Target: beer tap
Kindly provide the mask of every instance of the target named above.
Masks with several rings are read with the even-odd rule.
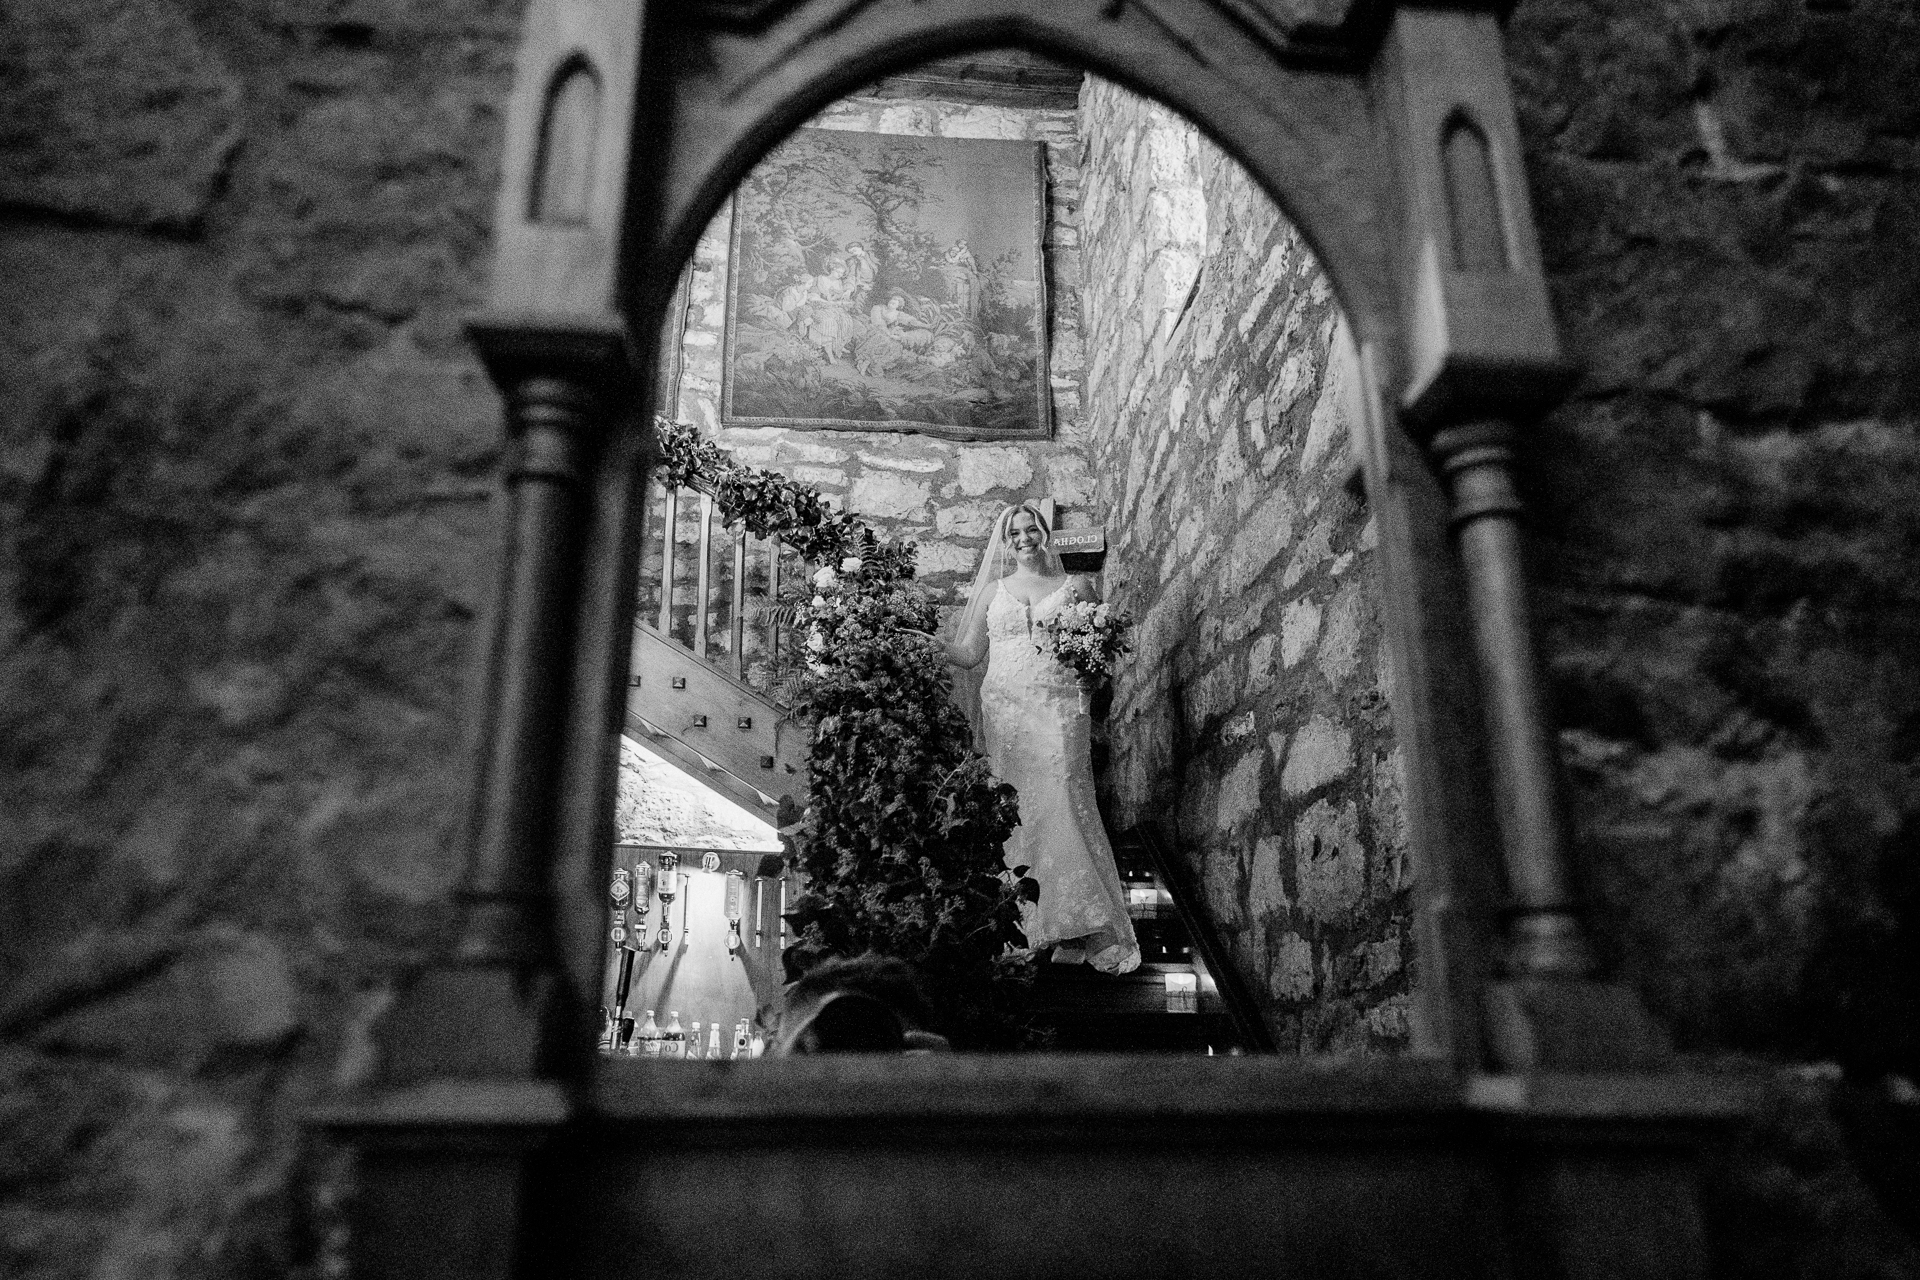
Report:
[[[654,885],[654,867],[650,861],[642,858],[635,861],[631,911],[635,918],[633,933],[633,945],[635,950],[644,950],[646,945],[647,922],[646,917],[650,914]]]
[[[634,951],[629,945],[628,910],[632,897],[632,885],[629,870],[624,866],[617,866],[614,870],[610,887],[610,903],[611,913],[609,939],[618,956],[618,970],[612,1005],[607,1012],[607,1020],[602,1047],[602,1052],[613,1053],[623,1047],[631,1029],[625,1011],[633,971]]]
[[[678,892],[680,874],[678,870],[678,855],[670,852],[663,852],[659,859],[659,894],[662,904],[662,912],[658,935],[658,949],[664,953],[672,946],[671,907]]]
[[[755,871],[755,944],[756,949],[764,945],[764,892],[766,881],[770,878],[784,877],[785,867],[783,859],[777,854],[766,854],[761,857]],[[783,880],[780,903],[780,910],[784,913],[785,905]],[[781,941],[784,946],[784,921],[781,925]]]
[[[737,869],[726,872],[725,911],[728,924],[727,947],[730,958],[736,958],[742,943],[741,927],[745,880],[744,873]]]

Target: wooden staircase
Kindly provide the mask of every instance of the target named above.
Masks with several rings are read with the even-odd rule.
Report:
[[[1048,1050],[1079,1052],[1162,1052],[1226,1055],[1273,1051],[1272,1040],[1245,985],[1238,976],[1187,881],[1180,876],[1157,839],[1143,827],[1110,837],[1142,955],[1141,967],[1126,975],[1101,974],[1083,963],[1065,964],[1044,960],[1034,986],[1031,1010]]]
[[[648,674],[631,678],[624,727],[626,736],[642,743],[698,781],[771,823],[783,798],[799,799],[804,790],[807,747],[806,731],[775,702],[695,657],[688,649],[643,621],[634,627],[635,651],[646,650],[644,667],[636,651],[634,667]]]

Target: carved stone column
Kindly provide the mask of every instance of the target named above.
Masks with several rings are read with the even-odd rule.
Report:
[[[1522,565],[1521,503],[1511,475],[1516,429],[1508,422],[1490,419],[1447,427],[1433,435],[1429,450],[1442,471],[1452,504],[1451,529],[1468,589],[1481,695],[1485,710],[1509,893],[1507,972],[1526,978],[1586,978],[1595,964],[1579,916],[1578,899],[1565,853],[1557,771],[1536,657]]]
[[[456,917],[444,956],[406,986],[377,1029],[381,1059],[376,1087],[327,1105],[315,1119],[359,1151],[359,1190],[351,1250],[357,1276],[506,1278],[555,1214],[538,1209],[545,1169],[572,1109],[558,1081],[588,1046],[565,1040],[582,1022],[564,1007],[550,903],[558,771],[567,716],[572,621],[578,610],[587,480],[633,381],[618,326],[558,327],[488,321],[469,328],[505,396],[508,455],[498,584],[473,697],[474,769],[466,828],[468,860],[456,897]]]
[[[470,332],[505,394],[508,445],[499,580],[473,697],[474,768],[467,824],[468,863],[456,894],[457,913],[444,955],[405,986],[376,1031],[381,1060],[374,1086],[318,1109],[316,1125],[353,1144],[360,1159],[351,1251],[356,1276],[508,1278],[553,1214],[536,1208],[569,1113],[563,1059],[586,1052],[563,1038],[580,1024],[562,1005],[550,897],[558,765],[568,710],[570,631],[580,592],[580,543],[587,514],[584,485],[632,382],[626,344],[617,326],[540,327],[522,322],[479,322]]]
[[[444,952],[401,990],[374,1033],[381,1060],[371,1083],[318,1109],[311,1122],[356,1150],[359,1172],[351,1251],[355,1275],[474,1280],[546,1273],[564,1207],[550,1204],[574,1103],[566,1086],[592,1051],[581,1012],[568,1007],[551,898],[571,730],[596,710],[583,710],[576,629],[589,572],[584,548],[616,539],[595,499],[605,475],[631,469],[634,440],[614,432],[644,410],[623,312],[621,248],[627,232],[628,154],[645,0],[529,0],[507,116],[488,312],[468,332],[504,400],[506,444],[497,581],[472,689],[471,788],[463,831],[466,859]]]
[[[1423,441],[1447,488],[1452,535],[1467,595],[1508,904],[1501,979],[1485,993],[1487,1040],[1494,1065],[1508,1069],[1598,1069],[1643,1066],[1659,1057],[1662,1040],[1630,991],[1594,980],[1596,965],[1582,920],[1560,804],[1557,762],[1529,614],[1521,542],[1522,507],[1512,475],[1520,427],[1557,399],[1571,376],[1559,350],[1526,192],[1499,31],[1493,14],[1464,8],[1404,7],[1395,16],[1381,61],[1386,117],[1397,147],[1406,221],[1403,279],[1406,352],[1402,419]]]
[[[613,420],[637,380],[628,375],[621,331],[522,327],[489,319],[469,326],[471,335],[504,392],[508,433],[506,554],[476,714],[477,749],[468,824],[469,868],[459,895],[464,910],[453,956],[462,964],[543,965],[552,959],[543,910],[548,889],[557,763],[564,709],[586,479]]]

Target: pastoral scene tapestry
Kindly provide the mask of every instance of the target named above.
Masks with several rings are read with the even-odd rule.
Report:
[[[1046,308],[1041,242],[1044,215],[1043,158],[1039,143],[801,130],[767,158],[740,186],[735,203],[721,413],[726,425],[915,431],[963,439],[1043,438],[1049,433],[1045,342]]]

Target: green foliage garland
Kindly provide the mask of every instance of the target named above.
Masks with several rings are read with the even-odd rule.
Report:
[[[856,515],[832,511],[817,491],[774,472],[743,465],[685,424],[660,423],[669,483],[701,482],[728,516],[758,536],[777,534],[816,564],[810,600],[798,612],[807,635],[806,671],[794,707],[811,725],[808,801],[800,823],[788,830],[808,889],[788,914],[798,933],[791,955],[802,968],[826,956],[876,951],[916,964],[952,1038],[962,1047],[1005,1047],[1016,1041],[1019,996],[1033,969],[1018,928],[1017,885],[1004,868],[1000,848],[1018,820],[1015,791],[992,777],[986,760],[973,750],[966,720],[951,700],[951,677],[941,645],[932,637],[938,612],[925,591],[912,583],[914,544],[883,541]]]
[[[912,541],[884,542],[853,513],[834,511],[816,489],[794,481],[778,472],[741,463],[725,450],[701,437],[693,425],[656,418],[667,483],[677,486],[699,483],[709,489],[729,520],[741,523],[754,537],[780,536],[806,560],[819,564],[837,564],[848,558],[860,558],[871,581],[889,582],[913,577],[916,546]]]

